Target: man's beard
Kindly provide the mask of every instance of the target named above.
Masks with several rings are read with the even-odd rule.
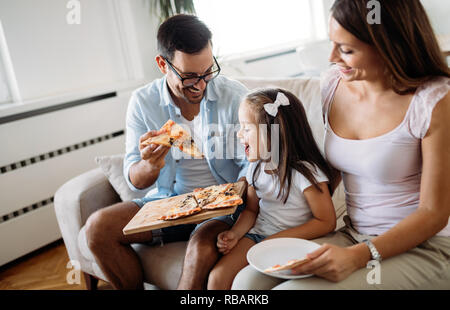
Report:
[[[184,90],[188,92],[189,92],[189,89],[199,90],[198,89],[192,86],[188,86],[190,87],[185,87],[181,92],[181,97],[186,103],[193,104],[199,104],[203,98],[206,88],[203,92],[202,96],[200,97],[198,102],[192,102],[185,94]]]

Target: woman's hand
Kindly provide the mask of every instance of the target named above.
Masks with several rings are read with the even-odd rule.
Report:
[[[333,282],[339,282],[346,278],[355,271],[363,267],[365,267],[371,256],[368,247],[364,244],[359,244],[349,247],[344,248],[329,244],[323,244],[319,249],[306,255],[311,261],[300,266],[292,269],[292,274],[313,274]]]
[[[218,235],[217,240],[217,245],[219,252],[223,254],[224,255],[228,254],[231,250],[238,242],[239,241],[236,234],[231,230],[227,230],[227,231],[222,232]]]

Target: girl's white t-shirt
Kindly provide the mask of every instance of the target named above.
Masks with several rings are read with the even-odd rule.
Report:
[[[313,215],[303,193],[305,189],[313,185],[297,170],[293,170],[291,187],[287,201],[283,205],[282,197],[276,198],[279,192],[280,184],[277,176],[269,174],[264,171],[265,163],[261,163],[259,175],[255,181],[256,187],[256,193],[259,199],[259,213],[254,225],[248,233],[261,234],[259,235],[269,236],[284,230],[302,225],[311,219]],[[318,183],[329,181],[325,174],[316,166],[311,171]],[[248,183],[253,186],[252,181],[252,177],[258,162],[252,162],[249,166],[246,177]],[[308,167],[312,167],[309,163],[304,162]]]

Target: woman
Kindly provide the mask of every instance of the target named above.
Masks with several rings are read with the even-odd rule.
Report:
[[[450,289],[450,226],[448,222],[450,214],[450,105],[450,71],[440,51],[428,18],[419,0],[397,0],[381,1],[381,24],[368,24],[367,17],[369,13],[366,0],[337,0],[330,11],[329,34],[333,45],[330,60],[334,65],[325,73],[321,82],[323,113],[326,128],[325,153],[327,160],[341,172],[345,188],[348,215],[345,219],[346,227],[323,238],[314,240],[322,247],[309,255],[311,261],[293,270],[297,274],[313,274],[317,277],[285,281],[260,274],[248,266],[237,275],[233,284],[233,289],[389,289]],[[379,260],[378,270],[372,271],[364,267],[372,260]]]

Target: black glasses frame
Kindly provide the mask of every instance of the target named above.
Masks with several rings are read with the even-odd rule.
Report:
[[[181,75],[177,70],[176,68],[167,58],[163,57],[163,58],[167,63],[171,69],[177,76],[181,81],[183,85],[187,87],[192,86],[196,84],[202,80],[202,79],[207,83],[218,76],[220,73],[221,69],[215,57],[213,55],[213,58],[218,69],[212,72],[199,76],[195,76],[184,78]],[[186,79],[187,80],[191,80],[194,79],[198,79],[193,83],[189,83],[185,84]],[[211,78],[211,79],[207,81],[206,79],[208,76],[215,75],[213,74],[217,74]]]

